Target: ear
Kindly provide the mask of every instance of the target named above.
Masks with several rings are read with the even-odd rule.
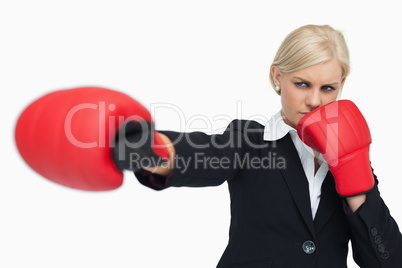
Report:
[[[346,77],[343,77],[341,81],[341,86],[342,88],[345,82],[346,78]]]
[[[338,93],[337,99],[335,100],[340,100],[343,89],[344,84],[346,79],[346,77],[343,77],[341,80],[341,84],[340,89]]]
[[[275,84],[279,86],[280,85],[281,73],[281,72],[277,65],[272,65],[271,69],[271,73]]]

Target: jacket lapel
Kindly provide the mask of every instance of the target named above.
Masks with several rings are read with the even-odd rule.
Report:
[[[335,190],[335,184],[334,179],[332,174],[329,170],[326,176],[322,185],[321,197],[319,205],[316,216],[314,221],[315,229],[317,234],[323,228],[334,212],[339,205],[341,205],[341,200]]]
[[[276,141],[278,144],[278,149],[281,148],[281,150],[277,152],[277,154],[283,156],[286,161],[286,168],[281,169],[282,174],[296,205],[297,206],[313,237],[315,237],[314,225],[311,210],[308,182],[306,177],[300,160],[297,151],[289,134],[289,132],[285,137],[281,139]]]

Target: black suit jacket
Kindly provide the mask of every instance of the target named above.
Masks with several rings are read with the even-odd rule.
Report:
[[[332,174],[328,173],[323,183],[320,203],[314,221],[312,217],[308,185],[300,159],[289,134],[279,140],[271,142],[263,140],[263,126],[254,121],[234,120],[223,134],[215,135],[207,135],[201,132],[183,133],[168,131],[161,131],[175,143],[176,161],[189,161],[189,166],[178,165],[168,178],[140,170],[135,173],[141,183],[156,190],[184,186],[192,187],[215,186],[227,181],[231,200],[231,220],[228,245],[216,267],[256,268],[263,267],[347,267],[348,241],[352,241],[354,261],[362,267],[402,267],[402,237],[397,225],[380,196],[377,185],[367,195],[367,201],[354,213],[349,213],[345,200],[339,197],[335,190],[335,183]]]

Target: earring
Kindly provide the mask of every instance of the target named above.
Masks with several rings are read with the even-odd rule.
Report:
[[[278,94],[280,91],[280,87],[276,85],[275,88],[275,90]]]

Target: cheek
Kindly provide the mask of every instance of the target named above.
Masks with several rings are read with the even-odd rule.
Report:
[[[282,97],[282,106],[287,106],[288,109],[293,109],[299,106],[303,102],[303,98],[301,94],[296,90],[291,89],[293,88],[288,88],[283,92]]]
[[[292,126],[292,127],[296,127],[294,125],[296,124],[298,108],[301,106],[302,100],[301,96],[298,96],[301,94],[295,94],[298,93],[288,89],[282,92],[281,99],[282,109],[286,118],[286,123]]]

